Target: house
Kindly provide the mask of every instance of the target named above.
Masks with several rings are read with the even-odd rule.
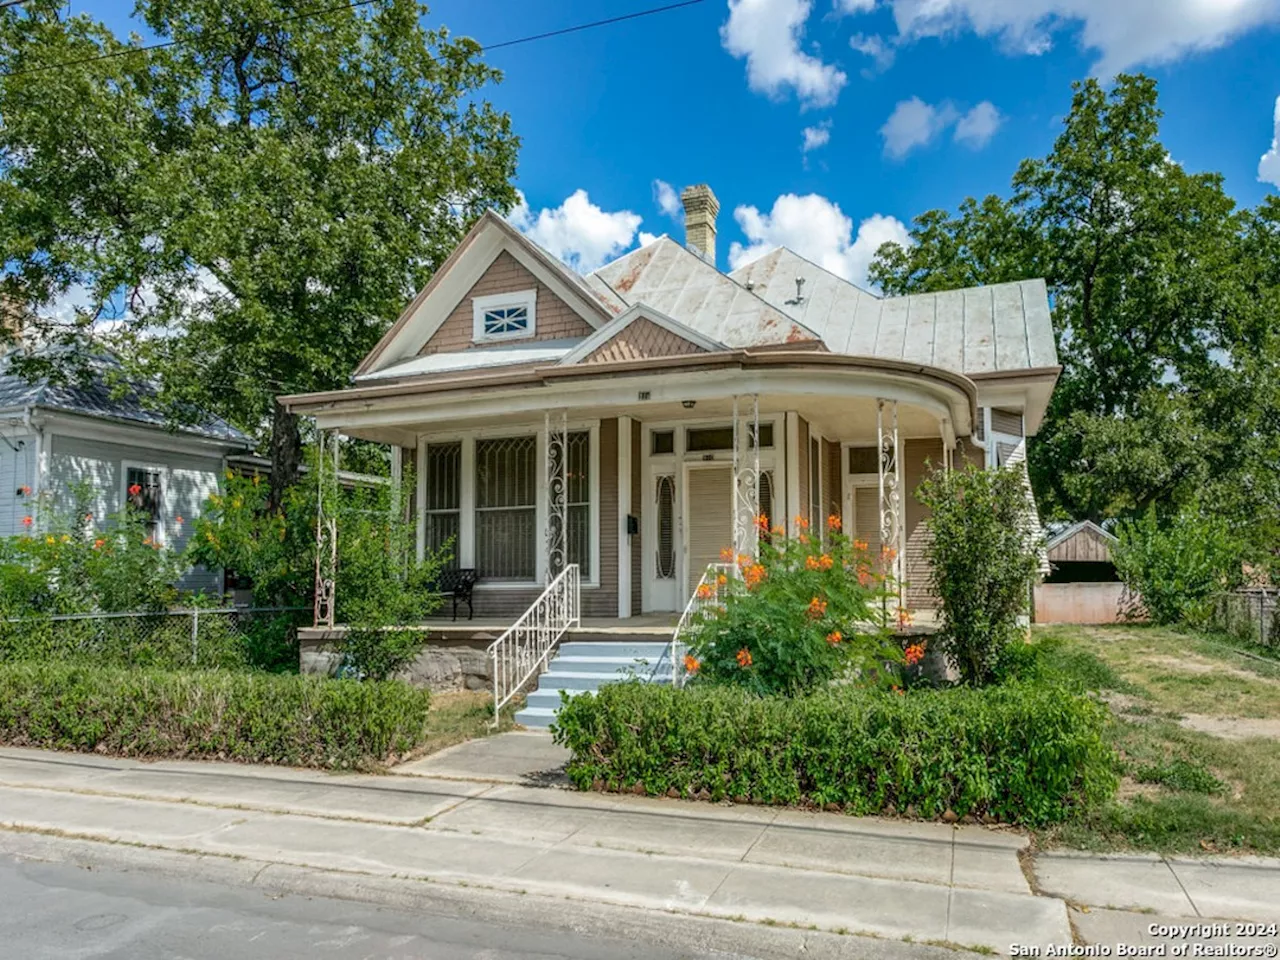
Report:
[[[12,370],[13,351],[0,359],[0,537],[23,532],[27,516],[38,522],[37,504],[66,505],[72,486],[83,483],[89,488],[94,516],[104,518],[122,510],[127,499],[149,514],[152,536],[180,552],[207,497],[217,489],[229,455],[247,452],[253,443],[239,431],[217,417],[203,417],[191,425],[170,430],[163,415],[147,406],[148,385],[123,380],[119,363],[109,356],[94,356],[83,362],[89,376],[66,384],[46,376],[31,382]],[[222,593],[221,573],[196,568],[179,585],[185,589]]]
[[[878,297],[783,247],[726,274],[715,266],[717,199],[705,184],[684,190],[686,244],[663,237],[582,277],[493,214],[484,214],[358,368],[348,389],[281,398],[292,412],[313,417],[319,429],[389,444],[414,478],[410,496],[419,552],[454,538],[458,565],[477,569],[476,611],[509,623],[528,609],[562,568],[578,565],[581,615],[623,619],[683,611],[703,574],[725,549],[752,550],[757,514],[793,533],[804,523],[818,530],[835,514],[848,533],[891,555],[909,606],[929,606],[922,506],[913,494],[928,469],[967,462],[993,466],[1025,460],[1025,442],[1038,430],[1060,371],[1044,281],[1035,280],[903,297]],[[333,624],[322,601],[317,621]]]

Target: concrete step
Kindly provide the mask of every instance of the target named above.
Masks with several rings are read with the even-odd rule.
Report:
[[[555,718],[555,710],[547,707],[527,707],[515,713],[515,722],[529,729],[545,729],[549,727]]]
[[[628,659],[645,658],[656,661],[667,647],[666,641],[660,643],[623,641],[615,642],[577,641],[565,641],[560,644],[558,651],[560,656],[624,658]]]

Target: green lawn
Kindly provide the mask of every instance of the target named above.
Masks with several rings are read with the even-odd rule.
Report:
[[[1095,692],[1110,704],[1116,719],[1114,734],[1123,764],[1123,781],[1116,801],[1086,817],[1039,836],[1039,842],[1095,849],[1143,848],[1172,853],[1247,852],[1280,854],[1280,659],[1261,660],[1240,654],[1226,641],[1175,629],[1141,626],[1037,628],[1035,635],[1046,670],[1062,679]]]

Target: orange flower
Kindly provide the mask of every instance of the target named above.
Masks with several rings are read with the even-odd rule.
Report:
[[[912,618],[910,613],[905,607],[899,607],[897,611],[897,618],[899,626],[909,626],[912,622]]]
[[[730,547],[725,547],[720,552],[720,558],[722,562],[731,562],[734,558],[734,551]]]
[[[924,657],[925,651],[923,644],[912,644],[907,647],[904,653],[904,658],[907,664],[913,666],[919,663]]]
[[[871,581],[871,576],[868,570],[862,567],[858,572],[857,577],[859,584],[864,587],[869,586]]]
[[[763,513],[761,513],[754,518],[755,524],[759,531],[767,534],[770,528],[769,517]]]
[[[30,496],[32,491],[30,485],[23,485],[18,489],[19,494],[23,496]]]
[[[841,632],[837,630],[838,631],[833,631],[826,636],[826,640],[830,645],[835,646],[839,644],[843,638]]]
[[[33,523],[33,517],[28,515],[23,517],[22,523],[24,527],[30,528]]]
[[[859,551],[866,551],[869,547],[867,540],[855,539],[853,543],[854,548]]]
[[[718,574],[716,581],[717,585],[723,585],[727,584],[727,576],[724,574]]]
[[[810,524],[809,520],[802,515],[796,515],[794,522],[798,529],[805,530],[809,528]]]
[[[100,538],[95,540],[93,545],[93,549],[97,550],[102,548],[106,543],[105,539]]]
[[[894,684],[891,689],[896,694],[900,696],[904,695],[904,692],[902,688]]]
[[[842,525],[840,515],[832,514],[827,517],[827,524],[829,530],[836,531],[840,529]]]
[[[708,599],[714,596],[714,591],[710,585],[705,583],[700,583],[696,590],[696,597],[699,599]]]
[[[827,602],[816,596],[812,598],[807,610],[808,616],[813,619],[818,619],[825,615],[827,608]]]
[[[828,554],[822,554],[817,563],[822,570],[830,570],[832,567],[834,562],[832,557]]]
[[[185,522],[183,517],[180,515],[175,516],[175,521],[178,525],[182,525]]]
[[[745,585],[749,590],[758,585],[765,578],[766,572],[764,565],[759,564],[753,564],[743,571]]]
[[[141,493],[142,487],[136,483],[129,486],[127,491],[130,496],[137,496]]]
[[[890,561],[894,560],[897,554],[896,549],[890,546],[883,546],[881,550],[881,557]]]
[[[736,558],[737,565],[741,568],[745,568],[752,563],[752,559],[750,555],[743,553],[739,553]]]
[[[818,558],[811,555],[806,557],[805,564],[806,569],[813,571],[819,570],[819,565]]]
[[[782,536],[786,533],[784,527],[780,526],[776,526],[771,531],[773,535]]]
[[[737,652],[736,659],[740,667],[747,668],[751,666],[753,662],[751,653],[748,649],[744,647]]]
[[[798,537],[798,541],[802,544],[806,545],[809,543],[809,539],[807,535],[801,532]]]
[[[700,662],[691,654],[687,654],[684,658],[683,662],[685,670],[688,674],[693,674],[697,673],[700,667]]]

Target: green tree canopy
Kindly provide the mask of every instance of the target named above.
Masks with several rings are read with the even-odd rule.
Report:
[[[1023,161],[1014,176],[1010,196],[964,201],[955,217],[935,209],[915,218],[910,247],[885,244],[871,267],[871,278],[893,294],[1044,276],[1049,287],[1062,372],[1045,423],[1030,450],[1031,474],[1043,511],[1061,517],[1098,519],[1142,514],[1153,504],[1168,517],[1197,493],[1227,504],[1242,519],[1276,512],[1276,317],[1280,280],[1280,201],[1273,197],[1254,211],[1238,211],[1217,173],[1189,173],[1170,156],[1160,141],[1157,84],[1147,77],[1120,75],[1109,91],[1093,79],[1078,83],[1062,130],[1047,157]]]
[[[138,0],[135,12],[168,47],[138,53],[139,38],[122,40],[86,15],[67,17],[61,0],[31,0],[0,12],[0,245],[4,295],[27,305],[42,336],[80,346],[100,340],[160,384],[159,400],[176,421],[196,411],[215,411],[261,439],[270,432],[283,483],[298,464],[298,424],[275,409],[278,394],[340,387],[411,295],[452,250],[474,218],[488,208],[509,209],[518,143],[508,119],[480,96],[500,75],[481,61],[477,43],[421,26],[426,9],[413,0],[318,3],[314,0]],[[71,294],[84,304],[72,317],[51,309]]]

